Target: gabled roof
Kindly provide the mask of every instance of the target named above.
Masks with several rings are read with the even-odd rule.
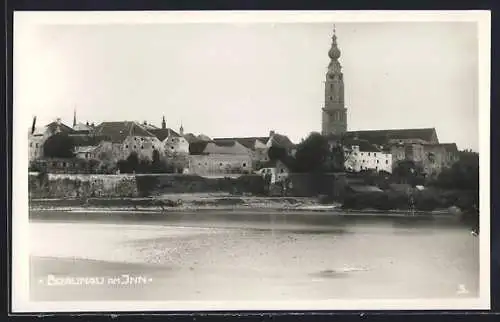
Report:
[[[236,141],[242,145],[250,149],[254,149],[256,141],[260,141],[261,143],[265,144],[269,141],[269,137],[235,137],[233,138],[215,138],[212,140],[216,142],[225,141]]]
[[[195,155],[205,154],[204,151],[208,143],[209,142],[203,141],[197,141],[195,142],[191,142],[189,145],[189,150],[190,154]]]
[[[164,128],[166,129],[152,129],[148,131],[153,134],[155,136],[161,141],[163,141],[168,137],[170,136],[175,137],[181,137],[178,133],[173,130],[169,128]]]
[[[73,128],[74,131],[81,132],[89,132],[93,130],[93,128],[89,125],[88,125],[81,123],[77,123]]]
[[[219,141],[217,142],[213,141],[207,142],[204,152],[210,154],[219,154],[242,155],[249,155],[249,149],[234,140],[226,140],[224,141]]]
[[[72,128],[66,125],[61,122],[54,121],[46,125],[45,128],[51,133],[63,132],[68,134],[71,133],[75,132]]]
[[[436,133],[435,128],[420,128],[418,129],[398,129],[376,130],[350,131],[346,133],[346,136],[351,137],[356,137],[370,141],[372,143],[384,143],[391,139],[420,139],[429,142],[431,142],[435,136],[437,137]]]
[[[129,136],[155,137],[154,135],[145,129],[136,122],[126,121],[120,122],[104,122],[98,125],[95,129],[95,134],[99,136],[105,136],[110,138],[112,142],[117,143],[121,143]]]
[[[292,148],[295,146],[287,136],[275,133],[271,136],[263,137],[243,137],[221,138],[215,138],[212,140],[216,142],[231,141],[235,141],[246,147],[250,149],[254,149],[256,141],[259,141],[264,144],[268,144],[269,140],[272,139],[272,145],[280,146],[286,148]]]
[[[287,136],[276,133],[272,135],[272,145],[277,145],[286,148],[291,148],[295,147],[295,145]]]
[[[99,145],[100,142],[105,141],[111,141],[110,137],[99,135],[101,136],[87,135],[71,135],[71,136],[74,146],[78,147],[81,146],[95,146]]]
[[[158,127],[152,124],[146,122],[142,124],[142,127],[149,131],[152,130],[159,129]]]

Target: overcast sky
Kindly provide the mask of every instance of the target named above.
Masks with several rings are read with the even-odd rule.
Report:
[[[14,52],[14,108],[23,110],[29,128],[32,116],[37,116],[39,126],[60,117],[70,125],[76,107],[78,121],[99,123],[103,121],[124,120],[149,121],[159,126],[164,114],[169,127],[178,129],[182,122],[186,132],[202,133],[214,137],[249,136],[266,136],[271,129],[286,134],[296,142],[312,131],[320,131],[326,69],[329,62],[327,52],[331,44],[333,23],[221,24],[206,23],[202,24],[58,25],[41,25],[15,29]],[[478,49],[476,24],[472,22],[391,22],[387,23],[348,23],[336,24],[344,76],[349,130],[436,127],[440,142],[456,142],[460,148],[478,149]]]

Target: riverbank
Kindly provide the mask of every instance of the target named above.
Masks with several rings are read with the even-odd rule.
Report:
[[[390,210],[364,209],[352,210],[346,209],[339,203],[322,204],[315,198],[271,197],[245,197],[216,194],[197,195],[187,194],[179,194],[177,195],[165,195],[152,198],[97,198],[79,199],[75,198],[41,199],[31,199],[30,204],[30,210],[37,211],[63,211],[85,213],[116,213],[125,212],[158,213],[206,211],[235,212],[250,212],[254,213],[281,212],[323,213],[349,215],[357,215],[361,214],[383,216],[416,216],[445,215],[456,216],[461,214],[455,209],[440,209],[429,211]]]

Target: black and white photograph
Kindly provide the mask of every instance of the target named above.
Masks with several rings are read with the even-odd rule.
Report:
[[[13,135],[12,290],[13,311],[23,312],[258,310],[490,309],[489,113],[490,77],[490,13],[478,11],[432,12],[261,12],[15,12],[13,43]]]

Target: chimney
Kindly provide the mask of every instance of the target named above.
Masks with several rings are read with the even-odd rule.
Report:
[[[87,120],[86,125],[87,126],[89,126],[89,122]]]
[[[144,121],[143,124],[146,125],[147,125],[147,121]]]
[[[61,118],[57,118],[56,121],[57,124],[61,124]]]
[[[273,131],[272,129],[269,133],[269,135],[270,137],[274,135],[275,133],[274,129]]]

